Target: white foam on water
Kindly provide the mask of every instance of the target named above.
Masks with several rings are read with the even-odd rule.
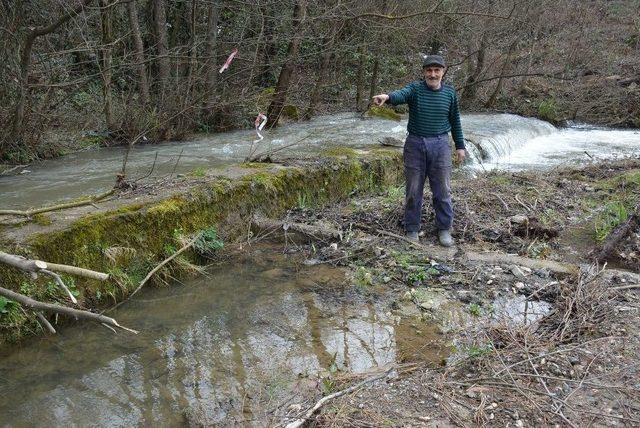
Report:
[[[484,163],[484,168],[516,169],[535,168],[543,168],[565,164],[579,164],[593,159],[616,158],[631,156],[640,156],[640,130],[597,129],[581,127],[565,129],[546,135],[538,136],[530,139],[516,149],[501,156]]]

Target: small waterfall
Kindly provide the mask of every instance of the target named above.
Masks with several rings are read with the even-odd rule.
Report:
[[[467,143],[467,148],[475,162],[479,164],[503,158],[509,155],[514,151],[518,149],[534,138],[554,133],[558,130],[551,124],[538,119],[528,118],[507,114],[500,115],[470,115],[463,118],[463,126]]]

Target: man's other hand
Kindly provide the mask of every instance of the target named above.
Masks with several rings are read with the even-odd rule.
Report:
[[[380,94],[373,97],[373,103],[377,106],[382,106],[389,98],[390,97],[386,94]]]
[[[465,158],[466,158],[466,150],[464,149],[457,149],[456,152],[456,162],[457,164],[461,164],[463,163]]]

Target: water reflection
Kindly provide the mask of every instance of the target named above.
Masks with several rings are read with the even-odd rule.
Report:
[[[316,379],[319,371],[334,365],[341,369],[359,372],[400,360],[403,349],[398,347],[398,325],[386,313],[386,304],[365,297],[354,287],[343,287],[344,275],[341,271],[321,266],[298,268],[275,253],[264,251],[254,258],[212,271],[208,277],[195,281],[184,287],[177,286],[147,291],[115,314],[120,321],[143,331],[137,336],[111,333],[105,329],[85,325],[63,329],[61,336],[38,340],[3,357],[0,384],[0,425],[13,426],[98,426],[183,425],[188,418],[209,424],[249,421],[264,422],[267,410],[291,398],[293,388],[303,380]],[[422,350],[423,358],[439,361],[445,353],[434,329],[420,338],[421,342],[438,341]],[[416,336],[403,341],[415,342]]]

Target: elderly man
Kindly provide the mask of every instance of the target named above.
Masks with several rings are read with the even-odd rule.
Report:
[[[454,243],[451,234],[453,219],[453,211],[450,187],[452,164],[451,148],[447,134],[451,132],[455,143],[457,163],[463,162],[466,154],[460,119],[457,95],[453,87],[442,83],[446,67],[443,57],[438,55],[429,55],[424,59],[423,66],[424,80],[414,81],[401,89],[387,94],[376,95],[372,101],[379,106],[387,102],[392,105],[397,105],[407,103],[409,107],[408,134],[404,147],[404,166],[406,181],[406,189],[404,223],[406,237],[418,241],[420,227],[424,185],[427,176],[432,193],[436,224],[440,244],[450,248]]]

